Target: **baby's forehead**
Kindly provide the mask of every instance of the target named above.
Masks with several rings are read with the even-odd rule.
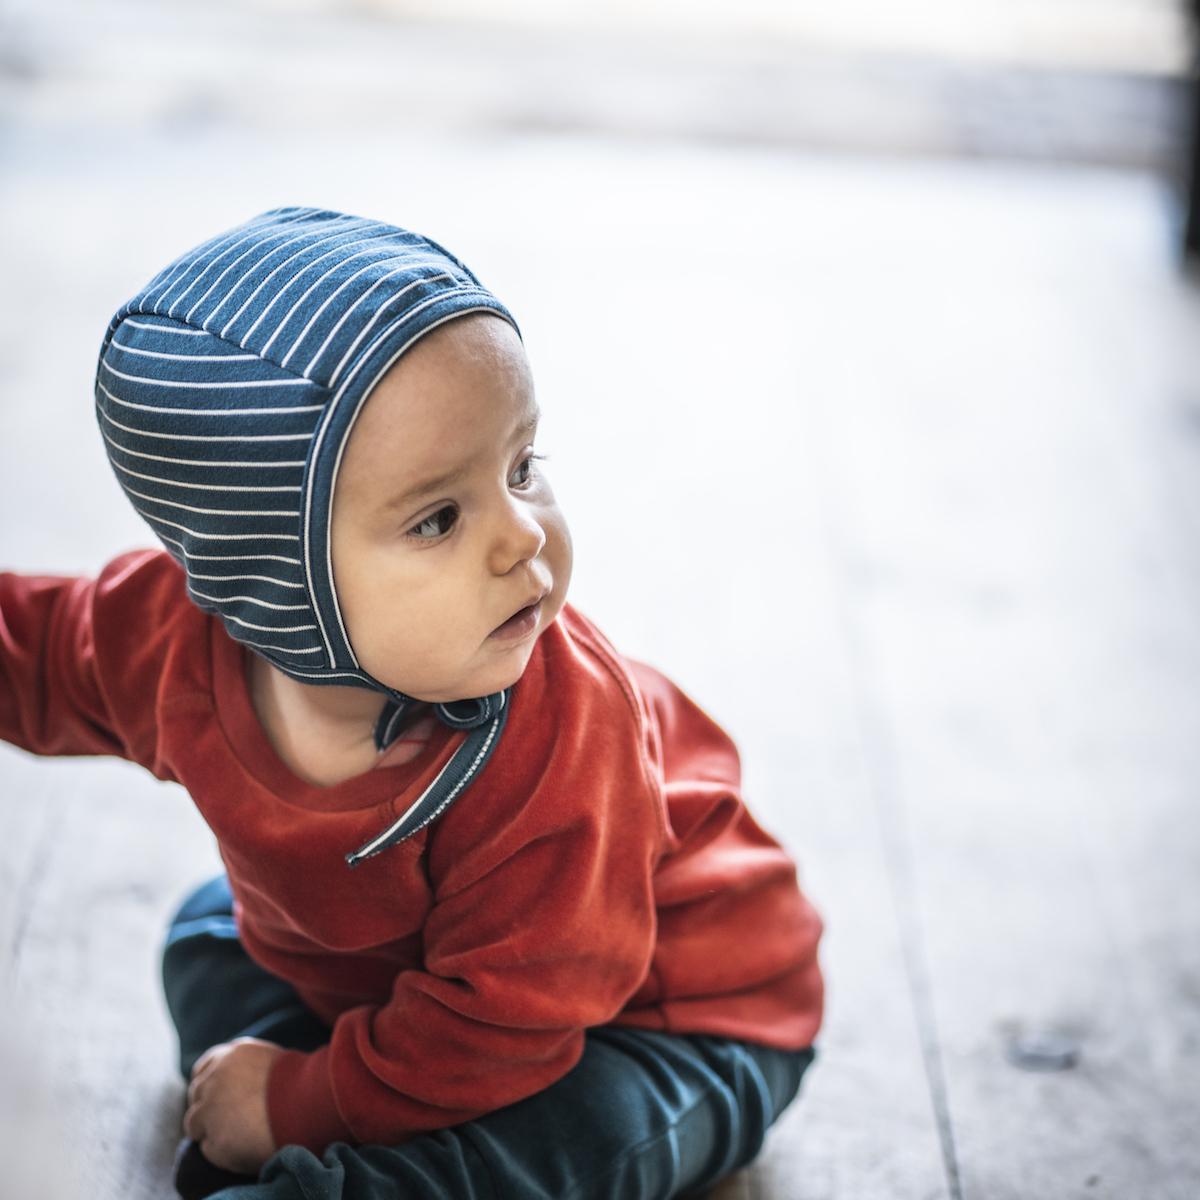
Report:
[[[448,322],[430,333],[389,366],[366,401],[365,424],[372,427],[406,424],[411,434],[455,441],[479,424],[493,429],[497,418],[508,418],[505,430],[494,430],[497,436],[508,433],[507,425],[536,426],[538,415],[532,372],[519,337],[505,320],[490,314],[475,314]]]
[[[395,383],[411,377],[439,376],[452,378],[467,372],[490,372],[531,378],[531,371],[521,338],[511,323],[493,311],[475,311],[449,319],[427,332],[398,355],[381,377]]]

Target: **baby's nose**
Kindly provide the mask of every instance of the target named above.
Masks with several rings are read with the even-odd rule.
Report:
[[[495,574],[506,574],[519,564],[533,560],[539,555],[546,542],[546,534],[541,524],[524,504],[512,503],[507,506],[505,517],[500,523],[491,554],[491,567]]]

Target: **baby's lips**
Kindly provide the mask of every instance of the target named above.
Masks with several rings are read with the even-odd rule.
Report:
[[[524,605],[494,629],[489,637],[508,631],[512,625],[511,633],[515,635],[523,635],[531,631],[522,627],[531,623],[535,626],[538,618],[538,609],[544,596],[544,593],[531,603]]]
[[[531,609],[538,605],[549,593],[551,589],[548,586],[541,589],[523,604],[510,614],[501,625],[514,618],[527,609]]]

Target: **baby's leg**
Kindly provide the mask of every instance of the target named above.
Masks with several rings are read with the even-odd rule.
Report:
[[[332,1145],[321,1159],[296,1145],[282,1148],[264,1167],[257,1183],[223,1189],[213,1200],[483,1200],[655,1200],[698,1193],[754,1158],[761,1148],[765,1132],[795,1096],[814,1051],[786,1052],[715,1037],[673,1035],[609,1026],[588,1030],[585,1052],[573,1071],[540,1093],[460,1126],[427,1134],[395,1147]]]
[[[321,1158],[298,1146],[284,1146],[264,1167],[257,1182],[225,1187],[236,1177],[213,1171],[176,1175],[182,1192],[226,1200],[660,1200],[701,1191],[757,1156],[766,1132],[795,1096],[814,1051],[785,1052],[717,1037],[676,1035],[606,1026],[587,1031],[584,1054],[571,1072],[540,1093],[462,1125],[419,1136],[397,1147],[332,1145]],[[252,964],[237,938],[228,884],[222,876],[193,893],[172,921],[162,962],[167,1003],[180,1037],[181,1070],[187,1078],[193,1063],[210,1046],[240,1036],[257,1036],[295,1049],[312,1050],[327,1041],[330,1031],[300,1001],[293,988]],[[203,1166],[194,1154],[189,1167]]]
[[[258,1037],[292,1049],[313,1050],[329,1040],[330,1029],[302,1004],[292,986],[267,973],[249,959],[238,938],[232,911],[232,899],[226,878],[222,875],[199,888],[187,899],[170,923],[162,960],[163,982],[167,1005],[180,1039],[180,1070],[187,1080],[194,1062],[211,1046],[243,1036]]]

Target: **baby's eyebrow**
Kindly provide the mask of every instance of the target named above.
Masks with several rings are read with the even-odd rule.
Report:
[[[380,511],[386,513],[409,506],[415,500],[428,493],[436,491],[455,483],[466,473],[467,465],[462,465],[457,468],[421,482],[400,495],[392,497],[381,506]]]
[[[381,505],[379,511],[386,514],[408,506],[425,494],[438,491],[451,485],[461,479],[467,472],[469,464],[462,464],[455,468],[420,482],[400,495],[392,497]],[[514,429],[512,439],[534,433],[541,417],[541,411],[536,409]]]

